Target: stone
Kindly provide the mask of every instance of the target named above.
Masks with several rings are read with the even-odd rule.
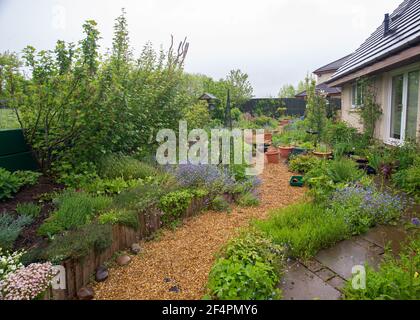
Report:
[[[322,264],[321,264],[317,261],[313,259],[304,262],[304,264],[310,271],[315,272],[319,271],[324,268],[323,267]]]
[[[323,281],[327,281],[335,277],[335,274],[330,270],[325,268],[321,270],[320,269],[317,273],[316,271],[317,276],[321,278]]]
[[[395,255],[399,254],[402,246],[407,241],[408,237],[406,230],[402,226],[397,227],[393,226],[382,225],[372,229],[366,234],[362,237],[368,241],[369,241],[382,248],[384,248],[389,244],[392,251]]]
[[[90,287],[82,287],[82,288],[78,290],[77,295],[78,299],[81,300],[92,300],[94,297],[94,290]]]
[[[131,261],[131,257],[127,255],[123,255],[119,256],[116,260],[117,264],[120,266],[124,266],[128,265]]]
[[[327,283],[336,289],[340,291],[344,288],[346,282],[345,281],[345,280],[338,276],[336,276],[328,281]]]
[[[169,290],[169,292],[177,293],[181,292],[180,291],[179,287],[175,286],[171,287]]]
[[[141,246],[137,243],[135,243],[131,245],[131,253],[136,255],[140,254],[142,250]]]
[[[337,300],[341,298],[341,293],[333,287],[324,282],[320,278],[303,266],[299,264],[295,264],[290,267],[288,272],[284,275],[282,284],[280,286],[283,293],[283,300]]]
[[[164,282],[167,283],[171,282],[172,280],[169,278],[164,278]]]
[[[339,243],[331,248],[322,250],[317,254],[315,258],[326,267],[334,272],[344,279],[349,280],[352,276],[352,270],[354,266],[363,266],[367,263],[374,268],[377,268],[383,257],[376,252],[376,250],[371,250],[362,246],[351,240],[347,240]]]
[[[107,280],[109,275],[108,269],[104,266],[102,266],[98,268],[95,275],[95,280],[98,282],[103,282]]]

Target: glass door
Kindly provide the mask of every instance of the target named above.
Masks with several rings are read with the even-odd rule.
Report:
[[[415,71],[408,73],[408,83],[407,106],[406,115],[405,136],[405,140],[411,139],[415,141],[418,128],[417,125],[418,118],[419,100],[419,71]]]
[[[391,115],[390,136],[392,139],[401,140],[402,134],[402,125],[403,103],[403,97],[404,79],[404,75],[399,75],[392,78],[392,92],[391,111]]]
[[[417,70],[395,75],[392,79],[392,83],[389,124],[390,132],[390,140],[394,142],[399,143],[409,139],[416,139],[418,128],[419,99],[420,71]]]

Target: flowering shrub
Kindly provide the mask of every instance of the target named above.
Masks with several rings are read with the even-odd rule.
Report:
[[[7,300],[33,300],[38,298],[47,290],[54,275],[53,269],[51,263],[35,263],[26,267],[20,268],[16,271],[8,275],[5,279],[0,282],[0,294],[2,299]]]
[[[359,234],[365,232],[371,227],[377,224],[386,224],[399,217],[406,206],[406,202],[402,197],[379,191],[372,187],[349,186],[338,190],[333,194],[331,208],[337,214],[343,215],[345,220],[353,234]]]
[[[17,270],[23,266],[20,261],[22,257],[25,253],[25,251],[19,251],[11,253],[5,252],[4,253],[1,247],[0,250],[0,281],[4,279],[11,273]]]

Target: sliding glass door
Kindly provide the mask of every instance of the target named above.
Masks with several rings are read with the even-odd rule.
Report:
[[[389,131],[391,141],[398,142],[402,142],[409,139],[416,139],[418,127],[419,92],[419,84],[420,72],[418,71],[412,71],[395,75],[392,79],[391,104],[390,107],[390,133]]]

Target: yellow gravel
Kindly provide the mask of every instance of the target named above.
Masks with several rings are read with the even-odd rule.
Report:
[[[252,219],[265,219],[270,209],[279,208],[298,201],[304,194],[304,189],[289,187],[289,180],[292,175],[284,164],[278,165],[267,165],[261,177],[264,182],[260,188],[262,201],[260,206],[256,208],[243,208],[235,207],[231,214],[209,211],[184,221],[183,225],[175,230],[164,230],[157,240],[141,243],[143,250],[141,255],[133,257],[132,261],[128,266],[111,268],[109,277],[106,282],[94,284],[95,298],[101,300],[194,300],[201,299],[205,293],[205,288],[211,268],[215,261],[215,255],[226,242],[235,235],[240,228],[247,226]],[[180,292],[169,292],[172,287],[180,288]]]

